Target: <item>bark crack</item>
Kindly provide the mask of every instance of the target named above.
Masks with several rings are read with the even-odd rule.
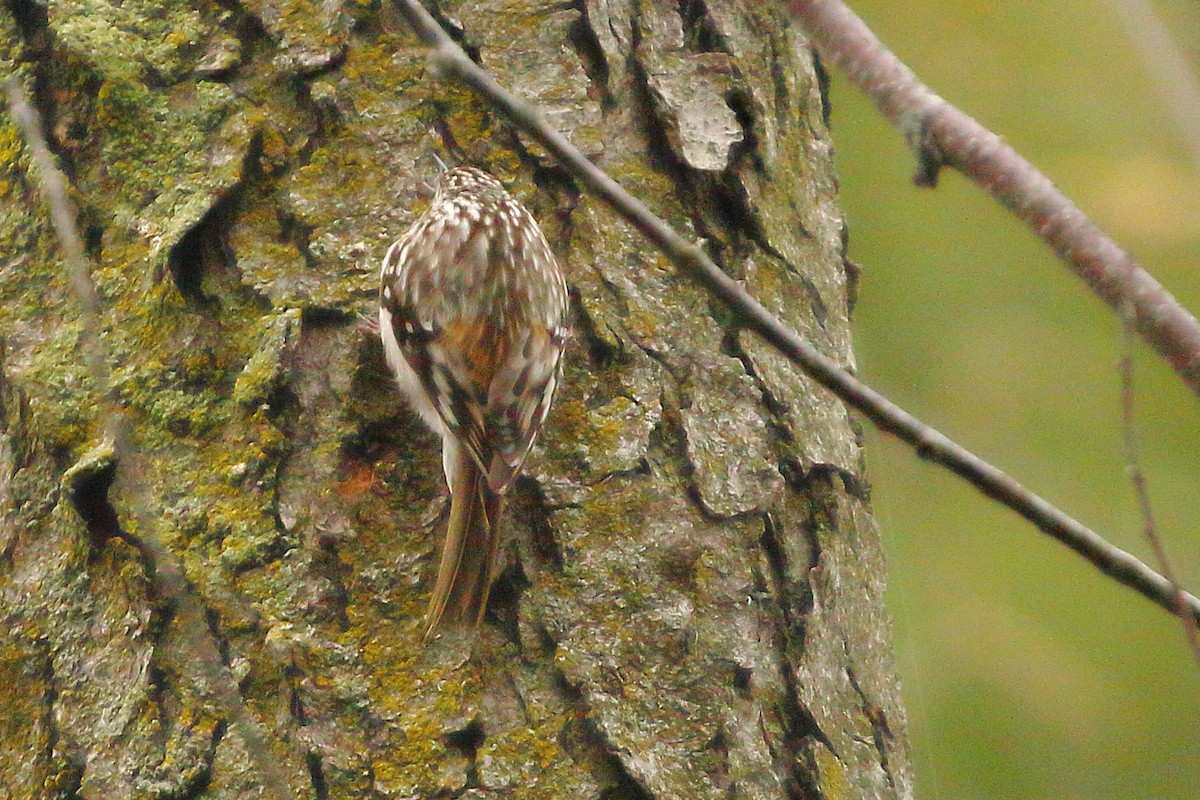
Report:
[[[310,750],[306,756],[306,765],[314,792],[315,800],[328,800],[329,795],[322,758],[316,751]]]
[[[849,682],[853,690],[860,699],[860,707],[864,715],[871,724],[873,745],[879,758],[880,767],[884,772],[891,788],[896,789],[895,778],[890,769],[887,744],[893,737],[884,711],[867,697],[857,678],[848,650],[846,654],[847,667],[845,671]]]
[[[772,641],[777,667],[784,683],[784,698],[774,706],[783,731],[782,742],[771,744],[785,776],[789,800],[814,800],[823,796],[816,778],[818,774],[811,741],[816,740],[837,757],[837,751],[801,698],[792,661],[793,655],[803,651],[808,617],[812,610],[814,598],[811,586],[806,582],[799,586],[791,577],[798,568],[790,564],[778,527],[772,514],[764,512],[761,544],[768,566],[768,592],[774,599],[775,612],[770,619],[779,621],[773,625]],[[810,546],[815,550],[818,545],[809,537]],[[819,554],[814,552],[812,564]]]
[[[561,739],[565,749],[574,760],[590,771],[600,788],[597,800],[654,800],[653,795],[628,769],[621,757],[619,749],[612,744],[597,724],[594,713],[583,689],[571,683],[562,671],[554,670],[559,696],[570,713],[563,729]]]
[[[67,498],[83,522],[91,545],[90,557],[95,559],[107,540],[122,536],[118,515],[108,495],[116,476],[117,461],[111,449],[102,445],[68,470],[64,476]]]
[[[598,95],[602,114],[606,114],[616,106],[616,100],[612,95],[610,88],[610,68],[598,36],[594,29],[588,12],[586,0],[573,0],[571,5],[579,14],[579,18],[570,26],[568,40],[574,49],[585,73]]]
[[[223,278],[220,288],[227,291],[235,286],[244,289],[251,288],[241,278],[236,255],[228,243],[228,234],[240,208],[242,198],[249,183],[261,174],[259,166],[263,140],[262,131],[259,127],[253,133],[243,156],[239,179],[218,195],[199,221],[185,231],[168,250],[166,264],[177,290],[184,299],[201,306],[213,306],[220,298],[205,293],[205,288],[214,288],[214,281],[206,281],[207,277]]]
[[[738,327],[731,327],[726,329],[722,342],[721,352],[740,361],[746,374],[750,377],[762,398],[763,403],[770,415],[771,427],[779,441],[791,444],[795,439],[794,433],[785,422],[789,409],[788,405],[770,390],[755,367],[749,355],[742,346],[740,337],[742,329]]]
[[[212,778],[217,749],[227,730],[227,723],[219,720],[214,726],[207,746],[201,754],[199,762],[186,769],[180,776],[180,782],[177,788],[172,789],[159,786],[154,787],[153,796],[166,798],[177,797],[181,800],[200,800],[210,787]],[[164,761],[160,768],[168,764],[168,759],[164,757]]]
[[[564,565],[564,558],[551,523],[551,509],[541,485],[536,479],[528,475],[522,475],[517,478],[511,497],[512,519],[522,522],[530,533],[530,546],[532,555],[539,566],[548,567],[557,572],[561,572]]]
[[[456,795],[460,795],[472,789],[481,788],[478,753],[486,739],[486,733],[482,722],[477,715],[459,727],[443,733],[442,738],[447,745],[460,753],[466,761],[465,778],[465,784]]]
[[[641,123],[641,129],[647,143],[647,155],[652,166],[666,176],[676,187],[676,195],[683,209],[692,209],[693,220],[699,217],[699,208],[695,201],[690,172],[672,147],[666,124],[655,101],[648,70],[641,60],[643,40],[642,19],[643,11],[639,3],[634,3],[630,19],[631,40],[630,52],[626,62],[626,69],[632,80],[630,98],[641,110],[635,116]]]
[[[43,660],[39,671],[44,684],[42,722],[46,729],[45,745],[41,761],[48,773],[51,773],[55,784],[68,800],[78,800],[86,764],[71,752],[70,743],[65,740],[57,722],[58,716],[56,709],[59,699],[53,657],[48,648],[50,644],[43,640],[34,640],[33,645]]]

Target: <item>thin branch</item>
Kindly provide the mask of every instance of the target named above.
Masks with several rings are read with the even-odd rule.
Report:
[[[1131,322],[1132,312],[1127,306],[1122,329],[1122,350],[1120,362],[1122,421],[1124,450],[1126,469],[1132,485],[1142,519],[1143,534],[1151,547],[1162,573],[1171,584],[1174,592],[1176,611],[1181,618],[1187,640],[1195,660],[1200,664],[1200,634],[1197,627],[1197,620],[1187,612],[1187,604],[1184,591],[1175,576],[1172,562],[1158,533],[1158,529],[1149,494],[1148,485],[1141,465],[1139,439],[1136,424],[1135,405],[1134,350],[1135,340]]]
[[[912,446],[919,455],[963,477],[985,495],[998,500],[1093,564],[1096,568],[1171,612],[1177,614],[1177,597],[1169,581],[1129,553],[1124,552],[996,468],[923,423],[849,374],[777,319],[709,259],[699,247],[683,238],[584,156],[546,121],[532,106],[502,89],[492,77],[472,62],[416,0],[394,0],[420,39],[431,48],[429,59],[434,76],[453,77],[488,101],[516,126],[544,146],[582,184],[640,232],[682,270],[738,315],[743,326],[755,332],[813,378],[884,430]],[[1200,618],[1200,599],[1185,593],[1188,612]]]
[[[1193,393],[1200,394],[1200,324],[1175,298],[1090,220],[1038,170],[992,132],[930,90],[839,0],[790,0],[790,12],[802,24],[823,57],[838,66],[848,78],[875,102],[882,114],[905,133],[918,158],[917,184],[933,186],[942,166],[951,166],[966,175],[1032,228],[1095,293],[1119,313],[1123,302],[1132,304],[1135,330],[1176,372]]]
[[[1171,32],[1148,0],[1108,0],[1123,22],[1129,36],[1145,64],[1146,73],[1163,101],[1164,112],[1172,118],[1189,150],[1196,167],[1200,169],[1200,82]]]
[[[117,464],[117,479],[129,498],[137,530],[136,544],[152,567],[155,592],[174,606],[180,637],[191,654],[201,689],[236,726],[267,793],[278,800],[294,797],[276,758],[271,755],[262,731],[246,710],[233,675],[222,660],[206,621],[206,616],[179,563],[154,533],[145,473],[137,453],[129,446],[128,427],[124,411],[111,393],[109,359],[99,338],[102,308],[76,222],[76,213],[67,192],[67,183],[50,152],[37,111],[30,105],[20,80],[12,75],[5,83],[10,112],[32,156],[38,181],[70,273],[72,290],[82,314],[81,347],[105,420],[105,432]]]

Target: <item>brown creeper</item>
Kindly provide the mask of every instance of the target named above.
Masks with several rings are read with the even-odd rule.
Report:
[[[567,287],[555,257],[532,215],[490,175],[476,168],[458,167],[440,174],[431,206],[387,252],[382,265],[379,314],[380,332],[387,360],[406,398],[427,425],[442,437],[444,473],[452,496],[444,550],[426,619],[427,639],[442,623],[480,624],[488,600],[499,548],[497,531],[504,493],[513,482],[549,410],[556,387],[566,333]]]

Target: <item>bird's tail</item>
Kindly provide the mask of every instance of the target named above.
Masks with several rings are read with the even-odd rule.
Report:
[[[440,628],[452,625],[478,626],[483,616],[493,580],[499,546],[498,527],[502,497],[488,487],[488,483],[466,447],[459,449],[443,555],[427,612],[424,637],[428,639]]]

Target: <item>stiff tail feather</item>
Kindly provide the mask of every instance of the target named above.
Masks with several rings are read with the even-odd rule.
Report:
[[[431,638],[439,628],[455,625],[478,626],[482,620],[493,580],[499,546],[498,525],[501,508],[501,496],[491,490],[467,448],[462,448],[459,453],[449,516],[442,559],[426,616],[425,639]]]

